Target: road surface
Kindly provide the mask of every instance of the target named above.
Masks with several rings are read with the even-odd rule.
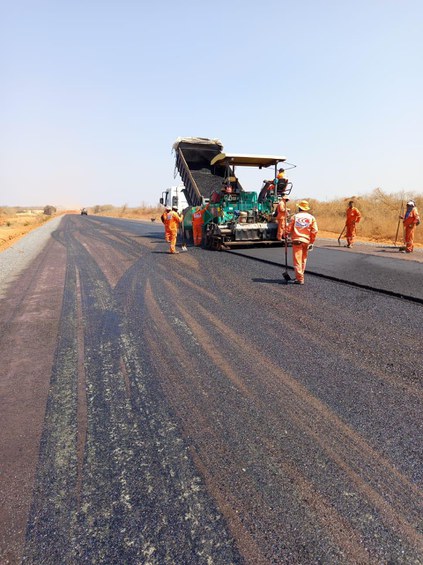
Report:
[[[13,283],[0,303],[1,409],[0,562],[5,563],[227,564],[322,563],[423,563],[422,366],[423,309],[416,303],[307,274],[305,287],[281,284],[281,267],[233,254],[193,249],[175,256],[168,255],[161,227],[152,224],[67,215],[38,258]]]

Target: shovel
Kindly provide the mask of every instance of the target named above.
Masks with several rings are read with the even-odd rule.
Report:
[[[395,239],[394,245],[396,248],[398,237],[399,229],[402,217],[401,219],[401,217],[403,214],[403,208],[404,202],[401,202],[401,206],[400,206],[398,222],[397,227]]]
[[[283,275],[284,280],[288,283],[288,281],[292,280],[288,272],[288,258],[287,254],[288,246],[287,235],[285,232],[285,269]]]
[[[181,224],[181,232],[182,240],[181,251],[187,251],[187,248],[185,238],[184,219],[184,215]]]
[[[339,247],[341,244],[341,240],[340,242],[342,235],[343,235],[346,228],[346,226],[345,224],[338,238],[338,243]]]

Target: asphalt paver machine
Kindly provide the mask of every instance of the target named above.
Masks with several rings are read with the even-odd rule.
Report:
[[[286,179],[277,179],[278,169],[281,163],[286,163],[286,156],[231,154],[222,152],[224,147],[219,140],[203,138],[178,138],[173,147],[176,154],[176,167],[185,186],[185,194],[190,207],[208,207],[204,213],[203,238],[203,246],[210,249],[220,249],[253,244],[285,244],[277,239],[277,224],[274,215],[275,208],[281,197],[289,195],[293,184]],[[256,191],[245,191],[237,175],[239,169],[245,167],[270,170],[268,176],[271,180],[264,180],[258,195]],[[186,227],[190,229],[190,214],[186,212],[187,223]],[[289,169],[296,166],[289,164]]]
[[[204,246],[213,249],[229,248],[242,245],[263,243],[270,244],[281,244],[285,243],[277,240],[277,225],[274,213],[277,204],[282,197],[290,194],[293,185],[285,179],[277,179],[278,166],[287,160],[283,156],[273,156],[232,154],[221,153],[212,159],[211,166],[217,168],[224,169],[222,189],[219,193],[213,193],[204,216]],[[260,169],[273,167],[271,180],[264,180],[260,192],[243,190],[237,175],[237,170],[241,167],[254,167]]]

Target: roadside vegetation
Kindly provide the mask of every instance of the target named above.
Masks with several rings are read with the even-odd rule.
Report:
[[[398,226],[399,215],[404,214],[407,200],[414,200],[421,216],[423,211],[423,196],[410,193],[396,193],[390,194],[383,192],[379,187],[369,194],[357,197],[353,196],[326,202],[320,202],[310,197],[309,201],[318,223],[319,231],[333,233],[339,236],[345,224],[345,213],[349,201],[353,199],[363,218],[357,226],[357,239],[379,242],[394,242]],[[417,229],[415,235],[415,243],[423,244],[423,222]],[[402,241],[402,222],[400,222],[398,233],[398,242]]]
[[[107,205],[96,205],[88,209],[88,213],[90,214],[113,217],[118,217],[134,219],[139,219],[150,220],[154,217],[154,220],[159,219],[164,209],[162,206],[150,206],[142,203],[140,207],[130,207],[126,204],[119,207],[105,204]]]
[[[43,208],[4,207],[0,207],[0,250],[7,248],[17,240],[31,230],[38,227],[50,219],[58,215],[55,207],[50,205]]]
[[[423,217],[423,195],[416,195],[412,193],[385,193],[378,187],[369,194],[357,197],[353,196],[324,202],[309,198],[313,213],[317,218],[320,235],[324,237],[338,237],[345,224],[345,213],[349,200],[354,200],[356,206],[362,214],[362,220],[357,227],[357,240],[393,243],[398,229],[398,245],[402,240],[402,223],[398,226],[398,216],[404,211],[407,200],[414,199],[418,209]],[[49,205],[42,208],[0,207],[0,250],[5,249],[28,232],[54,217],[68,213],[79,214],[81,210],[57,211],[54,206]],[[87,208],[89,215],[107,216],[152,221],[159,221],[163,206],[150,206],[143,203],[138,207],[130,207],[126,204],[119,206],[107,205],[97,205]],[[416,245],[423,245],[423,223],[416,230],[415,241]],[[292,213],[295,209],[295,199],[288,203]]]

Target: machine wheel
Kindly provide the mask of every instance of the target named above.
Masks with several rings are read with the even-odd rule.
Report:
[[[213,245],[213,249],[217,251],[221,251],[222,247],[222,242],[220,237],[216,236],[214,238]]]
[[[202,247],[205,249],[210,249],[211,244],[210,239],[210,234],[207,232],[205,232],[202,239]]]

